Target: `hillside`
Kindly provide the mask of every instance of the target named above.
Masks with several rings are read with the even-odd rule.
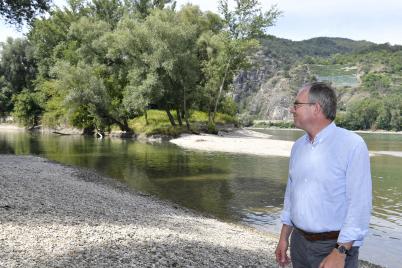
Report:
[[[239,105],[240,114],[245,117],[262,120],[283,120],[287,121],[292,119],[289,108],[295,97],[298,88],[307,82],[316,81],[327,81],[336,89],[339,100],[339,110],[344,111],[354,103],[366,99],[380,98],[395,94],[402,94],[402,46],[391,46],[387,44],[379,45],[365,41],[355,41],[343,38],[330,38],[320,37],[298,42],[272,37],[262,41],[262,47],[254,57],[255,68],[249,71],[240,73],[236,78],[234,98]]]

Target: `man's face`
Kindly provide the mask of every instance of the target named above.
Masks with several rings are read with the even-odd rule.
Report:
[[[293,106],[291,107],[290,111],[293,115],[295,127],[305,130],[313,123],[314,119],[314,104],[313,104],[309,102],[308,93],[308,89],[302,89],[298,94],[295,101]]]

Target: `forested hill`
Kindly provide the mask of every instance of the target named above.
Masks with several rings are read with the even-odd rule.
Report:
[[[350,128],[372,128],[401,129],[402,83],[402,46],[380,45],[365,41],[354,41],[349,39],[320,37],[302,41],[294,41],[271,37],[261,41],[262,47],[254,56],[255,67],[249,71],[240,73],[236,80],[234,98],[239,105],[241,117],[246,124],[254,120],[291,120],[292,116],[289,112],[289,108],[295,97],[298,88],[306,82],[317,81],[326,81],[330,83],[336,88],[339,100],[338,124],[345,124]]]
[[[374,43],[366,41],[355,41],[344,38],[337,38],[319,37],[301,41],[292,41],[287,39],[277,38],[272,36],[261,41],[263,48],[264,54],[272,56],[274,58],[279,58],[285,62],[291,62],[309,56],[329,57],[330,56],[337,53],[348,53],[362,51],[376,45]]]

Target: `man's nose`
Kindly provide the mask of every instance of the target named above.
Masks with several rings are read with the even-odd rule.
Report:
[[[294,107],[292,105],[289,109],[289,110],[291,113],[295,113],[296,111]]]

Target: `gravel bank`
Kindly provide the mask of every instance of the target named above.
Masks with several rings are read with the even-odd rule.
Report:
[[[250,228],[223,222],[199,215],[191,211],[141,193],[137,193],[110,179],[102,177],[91,171],[64,166],[38,157],[26,156],[0,155],[0,267],[277,267],[273,255],[277,238],[269,234],[256,231]],[[360,267],[376,267],[366,263]]]
[[[207,134],[195,135],[190,135],[186,134],[181,136],[178,138],[170,140],[170,142],[187,149],[209,151],[214,151],[232,153],[238,153],[265,156],[276,156],[289,157],[290,155],[291,149],[294,142],[288,141],[269,139],[270,135],[260,133],[248,130],[241,129],[231,133],[220,136]]]
[[[235,225],[198,215],[193,212],[139,193],[127,189],[123,186],[90,172],[60,165],[38,157],[24,156],[0,155],[0,248],[0,267],[188,267],[232,267],[251,266],[274,267],[273,251],[276,245],[276,238],[245,227]]]

